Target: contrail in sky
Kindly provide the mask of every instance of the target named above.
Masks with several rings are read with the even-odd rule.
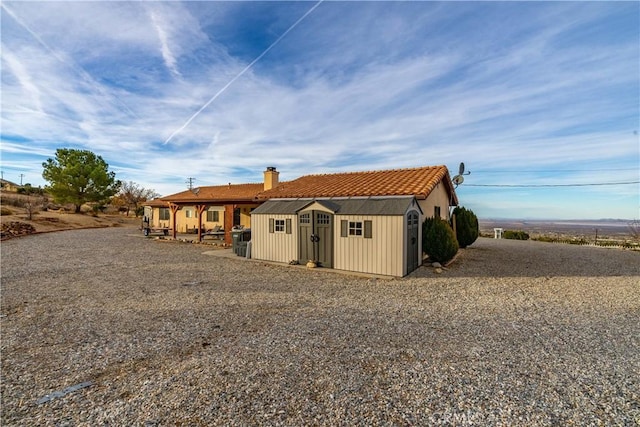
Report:
[[[10,9],[6,5],[5,3],[0,3],[0,7],[8,14],[33,37],[52,55],[60,62],[72,68],[79,73],[86,83],[93,87],[93,88],[107,99],[112,98],[116,100],[129,114],[137,118],[139,117],[134,111],[129,108],[127,104],[115,95],[107,93],[93,78],[89,73],[71,59],[67,59],[52,48],[34,31]]]
[[[223,87],[211,98],[179,128],[168,137],[164,143],[165,144],[171,141],[171,139],[183,130],[206,108],[226,90],[231,85],[265,55],[289,33],[293,29],[311,13],[325,0],[320,0],[300,18],[293,24],[266,49]]]

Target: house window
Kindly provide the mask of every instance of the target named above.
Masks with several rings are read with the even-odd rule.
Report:
[[[441,210],[440,206],[434,206],[434,217],[436,218],[440,218],[441,216]]]
[[[283,233],[285,230],[285,220],[283,219],[276,219],[275,222],[275,230],[273,230],[277,233]]]
[[[209,222],[219,222],[219,211],[207,211],[207,217],[206,221]]]
[[[362,236],[363,226],[362,222],[349,222],[348,234],[351,236]]]
[[[185,217],[188,218],[192,218],[193,216],[193,211],[190,209],[186,209],[185,212]]]
[[[159,220],[169,220],[170,218],[170,213],[169,208],[159,208]]]

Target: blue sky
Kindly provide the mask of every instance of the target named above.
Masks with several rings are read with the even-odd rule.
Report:
[[[471,173],[457,190],[461,203],[485,218],[556,218],[561,219],[640,218],[640,171],[640,3],[634,2],[2,2],[1,168],[5,179],[44,186],[41,164],[61,147],[88,149],[102,156],[121,180],[132,181],[165,195],[185,190],[188,177],[196,178],[195,185],[260,182],[265,166],[277,166],[282,181],[306,174],[398,168],[445,164],[454,176],[463,161]]]

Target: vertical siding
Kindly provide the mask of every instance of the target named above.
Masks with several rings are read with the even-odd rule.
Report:
[[[267,214],[251,214],[252,248],[252,258],[257,259],[287,263],[298,258],[298,234],[297,215]],[[292,223],[291,234],[281,233],[269,233],[269,219],[290,219]]]
[[[404,216],[387,216],[335,215],[334,240],[334,268],[344,270],[394,276],[403,276],[404,270],[403,260],[404,256]],[[341,220],[364,222],[366,220],[372,220],[372,239],[366,239],[362,236],[354,236],[340,237],[340,224]]]

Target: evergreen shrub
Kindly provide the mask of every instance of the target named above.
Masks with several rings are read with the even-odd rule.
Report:
[[[456,230],[456,237],[460,248],[464,248],[470,245],[476,241],[479,235],[479,229],[478,218],[472,211],[462,207],[456,207],[453,212],[455,218]]]
[[[452,228],[446,221],[439,218],[428,218],[423,225],[423,230],[427,230],[423,237],[424,244],[423,247],[424,251],[428,254],[430,259],[437,262],[444,263],[452,259],[457,253],[459,246]],[[430,223],[426,224],[428,220]]]
[[[529,240],[530,237],[528,233],[521,231],[505,230],[503,234],[503,238],[507,239],[524,240]]]

